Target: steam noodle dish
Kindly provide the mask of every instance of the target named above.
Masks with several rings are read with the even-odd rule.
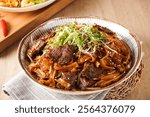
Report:
[[[42,3],[48,1],[46,0],[0,0],[0,6],[9,7],[25,7],[34,5]]]
[[[107,28],[96,24],[91,25],[84,23],[73,22],[57,27],[52,31],[42,36],[35,38],[31,38],[31,42],[27,51],[27,55],[29,59],[30,63],[28,66],[28,71],[35,79],[38,82],[49,87],[66,90],[94,90],[102,88],[112,84],[117,81],[124,77],[125,74],[129,71],[132,66],[132,54],[130,49],[126,43],[122,39],[118,38],[116,34]]]

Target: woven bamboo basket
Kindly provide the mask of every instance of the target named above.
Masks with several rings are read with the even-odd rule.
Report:
[[[110,90],[106,95],[104,99],[107,100],[119,100],[123,99],[128,95],[130,94],[137,84],[138,83],[140,82],[141,77],[144,66],[142,62],[141,62],[139,67],[135,73],[127,80],[115,87]]]

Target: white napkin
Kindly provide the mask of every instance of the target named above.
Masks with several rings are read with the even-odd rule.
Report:
[[[32,81],[25,76],[24,72],[21,72],[18,74],[5,84],[3,86],[3,90],[11,99],[24,100],[93,100],[99,100],[104,99],[105,96],[108,92],[108,90],[100,93],[98,93],[87,95],[69,95],[58,93],[51,91],[45,89],[45,88],[37,86],[37,84],[32,82]]]

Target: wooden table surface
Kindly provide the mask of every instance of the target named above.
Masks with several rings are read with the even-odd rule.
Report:
[[[149,73],[150,67],[150,0],[99,0],[76,0],[76,1],[66,8],[54,16],[54,18],[57,17],[61,17],[66,16],[64,17],[70,16],[74,17],[75,16],[96,16],[116,22],[123,25],[128,28],[131,32],[135,33],[142,42],[143,40],[143,50],[145,54],[144,55],[143,59],[145,66],[141,81],[138,84],[134,90],[126,99],[150,99],[150,71]],[[17,49],[19,42],[17,42],[9,48],[2,53],[0,55],[0,89],[3,89],[2,88],[2,84],[6,82],[11,79],[12,79],[13,76],[21,71],[19,64],[17,60]],[[10,99],[4,93],[0,90],[0,99]]]

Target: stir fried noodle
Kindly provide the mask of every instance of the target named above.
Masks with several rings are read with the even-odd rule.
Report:
[[[36,39],[32,39],[30,46],[27,52],[27,55],[30,61],[28,68],[28,70],[37,81],[38,82],[49,87],[68,90],[92,90],[104,87],[109,85],[119,80],[128,72],[131,67],[132,63],[132,56],[131,51],[127,44],[122,40],[117,37],[115,33],[108,29],[104,27],[100,26],[96,24],[92,25],[89,25],[85,23],[80,23],[75,22],[69,23],[58,27],[53,31],[44,36],[42,36]]]

